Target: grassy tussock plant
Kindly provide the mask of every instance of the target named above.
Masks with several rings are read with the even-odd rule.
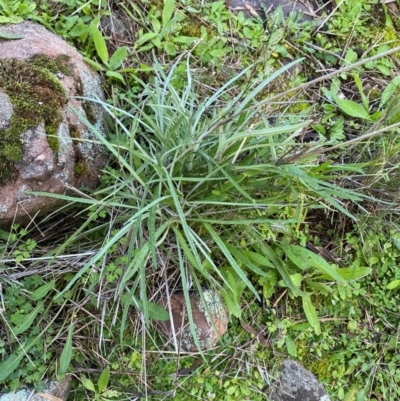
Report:
[[[68,290],[96,264],[105,263],[117,245],[123,243],[123,259],[114,282],[115,296],[123,301],[124,321],[132,304],[142,311],[145,323],[151,318],[165,319],[169,317],[150,300],[155,293],[149,278],[148,268],[154,272],[167,264],[179,271],[179,280],[173,284],[183,289],[187,301],[191,288],[214,287],[221,291],[231,313],[240,317],[240,295],[244,288],[249,288],[257,298],[258,294],[249,277],[268,277],[271,269],[276,271],[287,287],[296,296],[302,296],[304,309],[311,324],[319,332],[318,320],[309,295],[292,279],[289,264],[296,266],[295,270],[315,270],[328,279],[343,282],[345,278],[321,258],[285,243],[277,251],[288,255],[289,265],[277,253],[276,245],[266,243],[259,229],[260,224],[276,227],[302,222],[308,207],[332,208],[352,216],[342,205],[342,200],[361,201],[362,196],[348,189],[341,188],[330,183],[339,169],[328,162],[319,167],[318,160],[303,160],[298,156],[290,157],[290,164],[283,161],[295,147],[306,146],[296,142],[296,136],[311,123],[299,117],[279,118],[273,126],[262,108],[256,108],[255,97],[275,79],[297,62],[292,62],[266,79],[255,80],[230,99],[236,84],[251,70],[247,68],[209,96],[201,99],[199,87],[188,66],[184,74],[176,62],[167,73],[156,63],[155,76],[147,83],[139,81],[143,88],[139,99],[125,99],[131,110],[122,110],[104,103],[104,108],[114,120],[116,129],[107,139],[98,136],[114,157],[105,173],[103,187],[90,197],[79,198],[63,197],[71,201],[89,204],[90,212],[87,221],[66,243],[59,252],[78,239],[99,216],[112,217],[103,246],[74,277],[63,291]],[[104,272],[89,290],[103,288]],[[280,218],[289,207],[293,215],[284,221]],[[172,291],[165,276],[165,291]],[[106,229],[100,223],[96,229]]]

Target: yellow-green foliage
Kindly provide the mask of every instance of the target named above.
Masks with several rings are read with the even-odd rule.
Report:
[[[62,120],[61,111],[67,100],[64,89],[54,73],[58,72],[66,75],[70,75],[67,56],[60,56],[52,60],[42,54],[25,60],[9,59],[0,59],[0,87],[3,92],[8,95],[13,106],[13,113],[9,125],[5,128],[0,130],[0,183],[14,178],[16,174],[14,164],[22,160],[23,145],[21,141],[21,134],[28,129],[44,124],[48,138],[49,144],[54,151],[58,150],[57,128]]]

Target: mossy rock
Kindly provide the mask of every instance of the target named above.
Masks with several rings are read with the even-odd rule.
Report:
[[[48,143],[53,151],[58,151],[57,129],[62,121],[62,110],[67,102],[65,90],[55,75],[57,73],[72,73],[68,68],[68,58],[62,55],[53,60],[43,55],[38,55],[25,60],[11,59],[0,59],[0,89],[8,98],[13,110],[9,119],[0,128],[0,184],[16,177],[17,173],[14,165],[22,160],[23,152],[23,146],[20,135],[27,130],[43,124],[48,135]]]
[[[64,194],[67,188],[83,186],[93,188],[98,184],[100,173],[107,158],[99,136],[104,136],[104,119],[101,105],[88,99],[104,99],[99,77],[85,62],[80,54],[64,40],[40,25],[27,21],[22,23],[0,27],[2,33],[11,34],[22,39],[0,41],[0,135],[0,225],[7,225],[14,221],[20,221],[30,215],[45,214],[53,211],[61,201],[54,197],[33,195],[32,192],[49,192],[57,194]]]

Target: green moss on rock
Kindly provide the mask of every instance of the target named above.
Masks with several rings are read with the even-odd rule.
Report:
[[[62,120],[62,110],[67,101],[67,97],[64,88],[54,74],[58,72],[65,75],[71,75],[67,56],[62,56],[52,59],[44,55],[37,55],[26,60],[10,59],[0,59],[0,89],[8,96],[13,107],[13,113],[9,122],[6,127],[0,128],[0,184],[16,178],[17,172],[14,165],[22,160],[23,154],[23,144],[20,135],[27,130],[44,124],[49,144],[53,151],[58,151],[57,129]]]

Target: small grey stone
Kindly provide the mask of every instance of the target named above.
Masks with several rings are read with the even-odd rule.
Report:
[[[126,25],[122,19],[114,15],[110,15],[102,18],[100,24],[101,24],[101,28],[108,34],[116,35],[120,36],[124,36],[128,30],[127,26]]]
[[[13,106],[8,95],[0,90],[0,129],[7,129],[9,126],[9,120],[11,119],[13,112]]]
[[[331,401],[323,386],[318,381],[314,375],[302,366],[299,362],[292,360],[283,360],[281,367],[281,374],[271,396],[272,401]]]
[[[264,20],[266,19],[265,10],[271,13],[281,5],[284,16],[286,19],[292,11],[302,14],[301,19],[303,21],[308,20],[312,20],[314,12],[311,6],[305,1],[303,2],[291,0],[227,0],[227,6],[233,11],[243,11],[246,18],[254,17],[258,16]]]
[[[51,398],[45,396],[47,395],[55,397],[63,401],[67,400],[70,389],[71,379],[69,376],[60,381],[50,381],[50,380],[46,382],[46,389],[41,392],[37,393],[32,390],[20,390],[16,392],[11,392],[4,394],[0,394],[0,401],[47,401]],[[43,394],[43,396],[40,395]]]

